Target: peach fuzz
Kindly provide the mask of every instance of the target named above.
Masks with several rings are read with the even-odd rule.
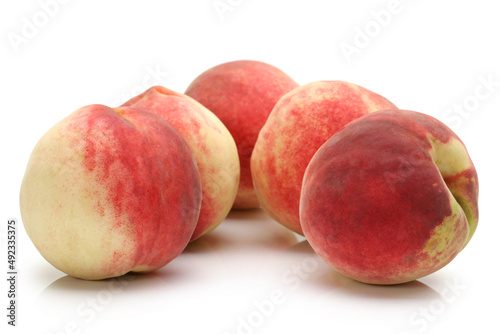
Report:
[[[299,205],[301,186],[304,173],[310,160],[321,145],[346,124],[364,115],[381,109],[396,108],[392,103],[383,97],[362,87],[350,83],[339,81],[318,81],[296,88],[281,98],[275,106],[257,139],[251,160],[251,171],[256,193],[265,211],[278,222],[299,234],[303,234],[299,219]]]
[[[161,86],[154,86],[123,104],[125,106],[144,109],[160,117],[168,122],[181,134],[188,144],[196,160],[201,177],[203,196],[201,210],[197,226],[191,238],[193,240],[213,230],[224,220],[231,208],[235,199],[238,188],[240,170],[237,149],[233,138],[222,122],[211,112],[199,103],[186,95],[178,93]]]
[[[435,272],[450,262],[469,242],[476,229],[478,221],[478,180],[476,170],[462,141],[445,125],[431,116],[412,111],[395,110],[376,112],[362,117],[352,122],[329,139],[316,153],[308,166],[304,177],[300,205],[300,214],[303,231],[312,248],[329,264],[342,274],[365,283],[380,284],[394,284],[408,282]]]
[[[260,130],[266,121],[269,114],[277,101],[285,94],[298,86],[296,82],[278,68],[259,61],[242,60],[221,64],[210,69],[201,74],[190,84],[185,93],[195,99],[217,115],[226,126],[235,140],[238,150],[241,172],[239,187],[233,207],[235,209],[248,209],[260,207],[259,202],[254,192],[250,165],[251,155]]]
[[[27,233],[38,250],[48,262],[69,275],[82,279],[95,280],[119,276],[129,272],[148,272],[160,268],[179,255],[188,243],[196,226],[201,206],[201,181],[195,160],[187,144],[181,136],[169,123],[150,113],[132,108],[112,109],[102,105],[91,105],[79,109],[58,123],[42,136],[32,152],[21,186],[20,205],[23,222]]]

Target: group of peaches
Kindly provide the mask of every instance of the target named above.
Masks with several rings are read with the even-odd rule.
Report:
[[[279,223],[305,237],[315,252],[338,272],[361,282],[376,284],[396,284],[414,280],[434,272],[448,264],[470,241],[478,223],[478,180],[475,168],[463,143],[452,130],[436,119],[423,113],[399,109],[384,97],[355,84],[339,81],[319,81],[300,86],[280,69],[262,62],[245,60],[220,64],[199,75],[182,94],[160,86],[153,87],[116,108],[95,104],[77,109],[44,134],[33,150],[21,185],[20,206],[24,226],[34,245],[48,262],[67,274],[81,279],[94,280],[120,276],[130,272],[148,272],[161,268],[180,254],[190,242],[210,232],[223,222],[230,210],[246,210],[260,207]]]

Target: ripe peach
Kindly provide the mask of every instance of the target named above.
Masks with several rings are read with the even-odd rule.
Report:
[[[279,69],[268,64],[256,61],[243,60],[226,63],[216,66],[203,73],[194,80],[186,90],[186,94],[198,101],[218,116],[232,134],[238,148],[241,172],[239,187],[233,209],[246,209],[259,207],[260,205],[253,188],[250,166],[250,158],[259,132],[266,121],[268,116],[278,99],[291,90],[297,87],[297,83]]]
[[[160,268],[179,255],[188,243],[196,226],[201,206],[201,181],[195,160],[187,144],[178,132],[167,122],[148,112],[127,107],[114,109],[101,105],[91,105],[79,109],[52,127],[38,142],[32,153],[22,182],[20,194],[20,205],[23,222],[28,235],[43,257],[58,269],[74,277],[93,280],[119,276],[129,272],[148,272]]]
[[[222,122],[211,112],[199,103],[187,96],[160,86],[154,86],[122,105],[144,109],[153,113],[170,123],[183,137],[187,142],[193,153],[200,171],[203,197],[199,221],[191,239],[191,241],[215,229],[225,219],[233,204],[237,192],[240,172],[237,149],[233,138]]]
[[[366,114],[382,109],[395,108],[393,104],[383,97],[362,87],[350,83],[338,81],[321,81],[308,84],[295,89],[281,98],[274,108],[260,133],[255,146],[251,160],[251,169],[256,193],[265,211],[278,222],[298,233],[302,234],[299,219],[299,201],[303,175],[310,160],[319,147],[338,130],[351,121]]]
[[[478,219],[478,180],[475,168],[462,141],[447,126],[430,116],[412,111],[393,110],[376,112],[357,119],[331,137],[315,154],[305,172],[300,203],[300,217],[304,234],[314,250],[328,263],[344,275],[363,282],[378,284],[393,284],[411,281],[437,271],[451,261],[467,244],[476,230]]]

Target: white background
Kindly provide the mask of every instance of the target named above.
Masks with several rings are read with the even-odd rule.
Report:
[[[11,217],[18,218],[19,257],[18,308],[18,328],[6,326],[6,280],[1,281],[2,334],[7,327],[10,333],[108,333],[112,332],[229,333],[464,333],[486,328],[498,333],[498,302],[500,295],[497,285],[500,226],[498,216],[498,162],[500,90],[500,22],[494,0],[460,1],[401,0],[396,6],[390,0],[362,1],[297,1],[221,0],[228,11],[218,13],[212,0],[186,1],[64,1],[45,10],[38,0],[3,1],[0,10],[1,34],[0,88],[1,100],[1,186],[2,254],[6,254],[5,223]],[[197,75],[216,64],[239,59],[261,60],[277,66],[301,84],[319,80],[346,80],[386,96],[399,107],[428,113],[447,123],[465,141],[480,176],[480,225],[469,246],[450,264],[438,272],[410,284],[388,287],[364,285],[341,277],[323,263],[303,240],[279,225],[258,210],[233,213],[215,232],[190,245],[180,257],[150,276],[129,276],[117,281],[86,282],[68,277],[48,264],[34,248],[23,229],[18,204],[19,188],[29,155],[38,139],[55,123],[81,106],[98,103],[115,106],[155,83],[182,92]],[[341,49],[349,44],[357,50],[348,57]],[[379,14],[392,9],[390,17]]]

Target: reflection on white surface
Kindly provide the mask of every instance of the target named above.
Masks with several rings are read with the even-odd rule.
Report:
[[[219,228],[189,245],[179,257],[162,269],[146,275],[130,274],[117,278],[100,281],[88,281],[62,276],[34,295],[29,308],[25,308],[22,325],[47,333],[103,333],[120,329],[135,330],[175,329],[175,333],[265,333],[310,331],[339,326],[384,333],[420,333],[435,325],[458,298],[452,290],[453,278],[435,285],[434,289],[420,281],[394,286],[375,286],[356,282],[337,273],[325,264],[313,251],[305,239],[291,232],[275,222],[260,210],[232,212]],[[33,324],[25,319],[37,319]]]

